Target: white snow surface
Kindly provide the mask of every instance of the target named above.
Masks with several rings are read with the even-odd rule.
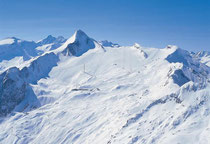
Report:
[[[161,49],[153,48],[145,48],[137,44],[133,46],[110,47],[110,46],[103,47],[100,43],[90,38],[83,32],[79,30],[60,47],[54,50],[47,50],[41,55],[32,58],[18,66],[18,63],[11,63],[3,61],[4,65],[19,67],[21,82],[24,81],[29,85],[26,89],[26,95],[22,102],[18,104],[12,112],[0,118],[0,143],[33,144],[111,144],[149,144],[154,143],[169,144],[206,144],[210,143],[210,73],[210,68],[192,56],[186,51],[173,46]]]
[[[10,38],[6,38],[8,39],[0,40],[0,45],[6,45],[14,43],[14,39]]]
[[[61,36],[57,37],[57,38],[50,35],[48,37],[37,42],[31,41],[22,40],[14,37],[8,38],[5,39],[0,41],[0,72],[2,72],[9,68],[13,67],[17,67],[19,68],[24,67],[25,63],[29,63],[26,61],[30,61],[30,60],[39,56],[45,53],[55,49],[61,46],[66,40],[65,38]]]

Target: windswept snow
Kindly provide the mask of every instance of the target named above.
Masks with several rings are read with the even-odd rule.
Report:
[[[6,45],[13,44],[14,43],[14,39],[12,38],[7,38],[9,39],[0,40],[0,45]]]
[[[194,144],[200,143],[203,144],[210,143],[210,102],[210,68],[188,52],[174,46],[168,46],[162,49],[150,48],[145,48],[137,44],[130,46],[107,46],[89,37],[83,31],[79,30],[61,46],[53,50],[48,49],[41,54],[26,61],[20,66],[16,68],[11,68],[1,73],[0,107],[2,111],[7,108],[7,116],[1,117],[0,122],[0,143],[15,143],[20,144],[31,143],[35,144],[46,143],[53,144],[58,143],[67,144],[71,143],[80,144],[86,143],[101,144],[127,144],[140,143],[183,144],[187,143]],[[49,40],[54,39],[49,35]],[[48,45],[48,40],[44,46]]]

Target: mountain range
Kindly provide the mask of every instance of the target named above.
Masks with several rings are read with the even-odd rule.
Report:
[[[13,37],[7,38],[0,41],[0,143],[32,144],[49,143],[58,143],[67,144],[71,143],[80,144],[86,143],[103,144],[112,144],[157,143],[166,144],[171,143],[178,144],[195,144],[199,143],[204,144],[210,143],[210,101],[210,52],[202,51],[196,53],[187,51],[179,48],[173,45],[169,45],[161,49],[156,48],[144,47],[136,43],[131,46],[123,46],[107,41],[98,41],[90,37],[81,30],[77,30],[68,40],[61,36],[56,38],[50,35],[46,38],[37,42],[23,40]]]

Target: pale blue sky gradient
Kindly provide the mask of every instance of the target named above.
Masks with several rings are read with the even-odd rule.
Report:
[[[87,33],[91,37],[97,40],[107,40],[115,42],[121,45],[132,45],[136,42],[143,46],[150,47],[155,47],[162,48],[169,44],[174,44],[180,47],[191,51],[210,50],[210,0],[0,0],[0,39],[13,36],[23,39],[30,40],[38,40],[43,38],[50,34],[56,36],[61,35],[67,38],[71,36],[76,29],[81,29]]]

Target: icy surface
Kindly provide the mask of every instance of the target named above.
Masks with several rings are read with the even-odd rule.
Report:
[[[150,48],[145,48],[136,43],[134,46],[113,48],[109,46],[106,47],[88,36],[83,32],[79,30],[60,47],[53,50],[44,52],[43,54],[29,60],[17,68],[11,68],[1,73],[0,78],[4,79],[1,83],[4,93],[0,89],[0,98],[8,98],[7,102],[14,104],[6,106],[11,112],[5,116],[0,118],[0,143],[14,143],[21,144],[30,143],[35,144],[46,143],[55,144],[60,143],[67,144],[71,143],[80,144],[86,143],[101,144],[131,144],[135,143],[142,144],[146,143],[177,144],[177,143],[184,144],[188,143],[193,144],[205,144],[210,143],[210,76],[210,68],[190,53],[175,46],[168,46],[162,49]],[[4,100],[4,105],[0,105],[5,107],[6,102]]]

